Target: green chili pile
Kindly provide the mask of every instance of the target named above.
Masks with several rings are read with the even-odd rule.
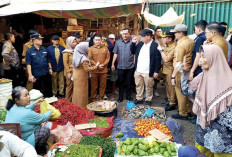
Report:
[[[60,152],[58,146],[53,149],[58,149],[58,151],[56,151],[55,156],[56,157],[99,157],[100,150],[99,147],[91,145],[72,145],[67,147],[69,148],[63,152]]]
[[[83,136],[79,144],[88,145],[93,145],[100,146],[102,149],[103,150],[102,157],[114,157],[115,150],[116,146],[115,143],[114,143],[109,139],[101,137],[91,136],[85,136],[84,138]]]
[[[96,127],[108,128],[109,127],[109,123],[106,118],[107,117],[97,117],[99,118],[92,119],[87,123],[95,123],[96,125]]]

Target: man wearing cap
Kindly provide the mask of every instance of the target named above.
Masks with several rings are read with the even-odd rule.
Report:
[[[174,115],[172,115],[172,118],[181,119],[187,119],[188,115],[190,115],[191,111],[188,98],[184,96],[181,92],[180,85],[181,74],[178,70],[182,64],[182,68],[185,73],[187,73],[190,71],[192,64],[192,54],[194,43],[194,41],[187,36],[187,26],[183,24],[179,24],[175,26],[174,30],[169,31],[171,32],[174,32],[177,40],[177,45],[175,49],[174,60],[174,71],[173,71],[171,79],[172,79],[172,85],[175,86],[175,89],[178,102],[179,112],[178,114]]]
[[[175,89],[172,85],[171,82],[171,78],[173,71],[173,62],[176,45],[175,38],[175,36],[173,32],[170,32],[170,30],[166,30],[162,36],[165,44],[166,44],[166,46],[163,50],[159,51],[161,52],[161,56],[164,62],[163,67],[163,71],[162,71],[164,75],[164,79],[166,83],[166,92],[168,100],[166,104],[165,111],[170,111],[175,109],[176,101],[176,96]]]
[[[65,49],[64,47],[59,45],[59,36],[57,35],[53,35],[52,37],[52,41],[53,45],[50,45],[47,49],[48,55],[51,62],[52,70],[53,71],[52,76],[52,89],[53,95],[57,96],[58,95],[57,88],[59,88],[59,96],[64,97],[64,68],[63,59],[63,55],[61,52]]]
[[[91,72],[91,97],[92,101],[96,101],[97,97],[98,81],[99,79],[99,100],[102,100],[105,94],[106,85],[107,81],[107,71],[108,73],[107,65],[110,59],[110,55],[108,50],[106,46],[102,45],[102,36],[99,34],[95,34],[93,39],[94,45],[89,48],[88,52],[88,56],[92,66],[93,66],[97,65],[98,61],[100,63],[99,68]]]
[[[134,37],[131,41],[130,38],[130,33],[128,28],[124,28],[122,31],[122,39],[118,40],[115,45],[114,50],[113,49],[114,54],[112,63],[111,68],[112,71],[115,71],[115,65],[116,59],[118,64],[117,65],[118,77],[120,86],[119,87],[119,97],[118,102],[122,102],[123,100],[124,91],[124,87],[126,87],[126,99],[128,100],[132,100],[131,94],[130,93],[131,79],[133,75],[134,69],[134,52],[131,48],[132,42],[134,43],[138,41]]]
[[[113,51],[115,43],[115,36],[114,34],[110,34],[106,40],[108,47],[108,49],[110,53],[110,60],[108,64],[108,68],[112,69],[111,68],[111,67],[113,59],[114,54]],[[117,71],[117,70],[114,71],[110,70],[110,80],[112,83],[112,93],[114,94],[118,94],[116,90],[116,82],[118,78]],[[115,67],[117,67],[117,60],[115,63]]]
[[[46,49],[42,45],[42,39],[43,37],[39,36],[41,35],[37,33],[30,36],[33,38],[32,43],[33,41],[33,45],[26,53],[26,62],[27,66],[28,78],[29,81],[34,83],[34,89],[38,89],[39,90],[43,93],[45,97],[50,97],[52,96],[51,83],[51,78],[50,74],[52,74],[52,70],[51,63],[48,57],[48,53]]]
[[[133,102],[136,104],[141,104],[143,103],[143,99],[144,85],[145,83],[146,89],[146,93],[145,104],[147,105],[151,105],[151,102],[153,95],[154,78],[158,78],[160,67],[161,69],[161,57],[160,53],[157,48],[158,44],[157,43],[153,41],[152,37],[153,37],[152,31],[148,29],[144,29],[142,33],[141,32],[141,37],[142,41],[136,45],[135,52],[135,75],[134,73],[136,88],[136,100]],[[132,44],[135,45],[135,43]]]
[[[80,33],[76,33],[71,36],[74,36],[76,39],[78,45],[82,40],[82,35],[81,37]]]

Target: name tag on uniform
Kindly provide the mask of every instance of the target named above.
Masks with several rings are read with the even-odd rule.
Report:
[[[92,50],[92,52],[98,52],[96,50]]]
[[[36,53],[32,53],[31,55],[36,55]]]
[[[47,54],[47,52],[42,52],[45,54]]]

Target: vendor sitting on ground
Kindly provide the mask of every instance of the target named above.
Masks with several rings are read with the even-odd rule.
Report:
[[[30,105],[30,96],[27,89],[23,87],[18,86],[13,89],[12,94],[12,100],[9,100],[6,107],[7,111],[6,119],[5,122],[8,123],[20,123],[22,135],[22,139],[34,146],[38,154],[42,155],[46,154],[46,143],[48,139],[50,134],[50,130],[47,128],[41,126],[41,124],[47,121],[50,117],[53,111],[49,111],[43,114],[39,114],[35,112],[34,111],[35,107],[40,104],[43,100],[44,99],[40,99]]]

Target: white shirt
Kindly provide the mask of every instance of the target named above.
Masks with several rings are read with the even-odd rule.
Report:
[[[138,58],[137,65],[137,69],[136,71],[140,73],[149,73],[150,57],[150,47],[153,40],[150,41],[150,42],[146,44],[144,43],[140,51]]]
[[[0,152],[0,157],[11,157],[11,154],[18,157],[37,157],[37,154],[33,146],[26,142],[22,140],[17,136],[10,133],[6,131],[0,131],[0,136],[3,136],[1,137],[0,138],[0,142],[4,144],[4,146]]]

